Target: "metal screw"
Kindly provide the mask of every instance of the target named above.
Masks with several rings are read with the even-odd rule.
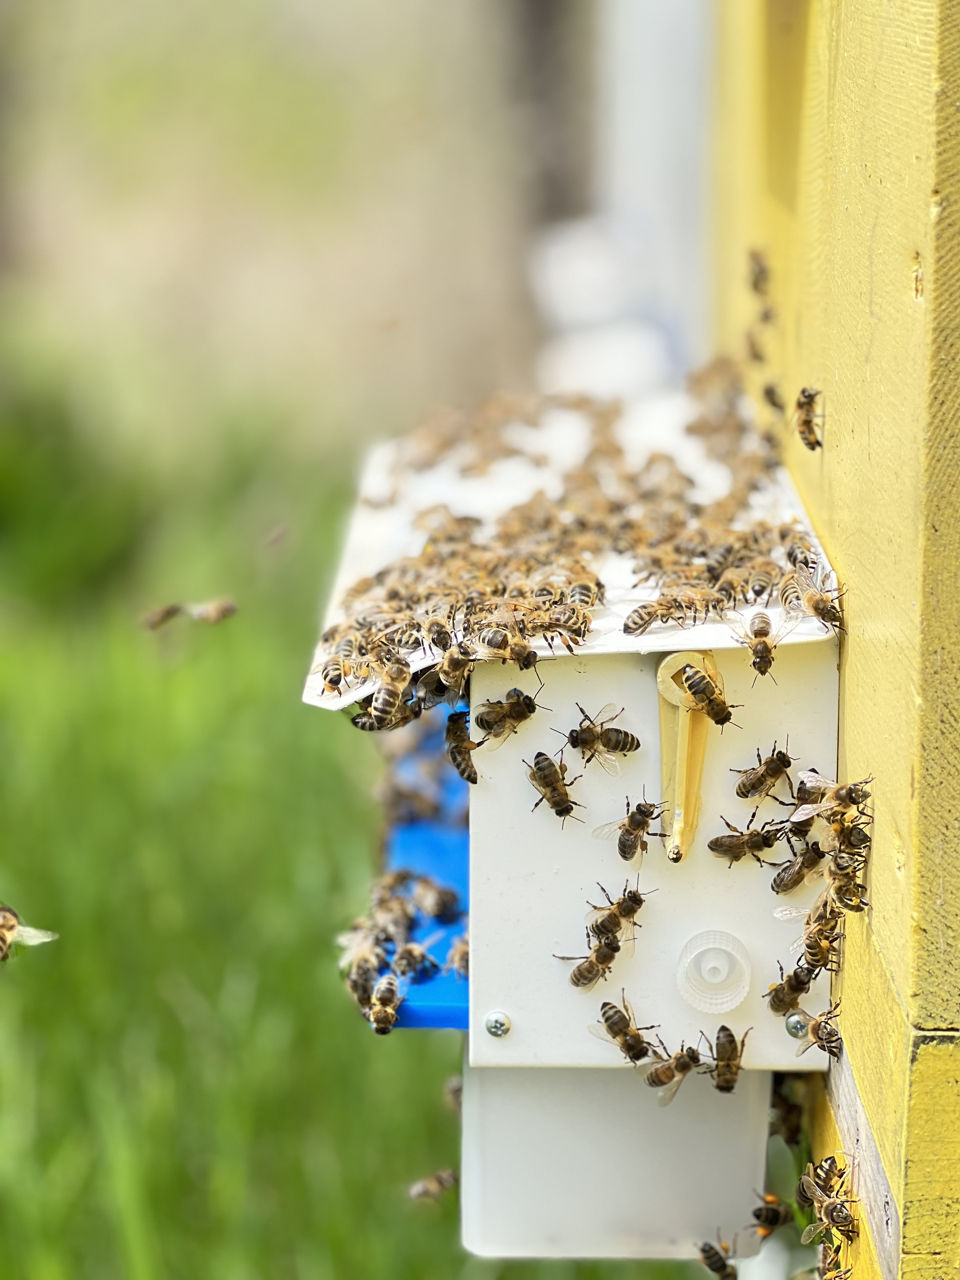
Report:
[[[670,848],[667,854],[668,861],[675,864],[681,862],[683,858],[683,853],[679,846],[675,845]]]
[[[807,1037],[810,1018],[801,1011],[792,1011],[785,1019],[785,1027],[787,1032],[791,1037],[799,1040]]]
[[[507,1014],[501,1011],[497,1010],[488,1014],[485,1020],[485,1029],[492,1036],[496,1038],[503,1038],[508,1034],[511,1028],[511,1020]]]

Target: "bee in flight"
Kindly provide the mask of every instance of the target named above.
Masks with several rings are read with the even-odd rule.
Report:
[[[664,810],[664,805],[645,802],[645,791],[643,800],[631,808],[629,797],[626,797],[626,818],[609,823],[602,824],[594,829],[593,834],[597,839],[611,839],[616,837],[619,856],[625,861],[632,861],[639,851],[641,862],[648,848],[647,835],[664,839],[667,833],[660,831],[650,831],[651,824],[660,818]]]
[[[720,1280],[737,1280],[737,1270],[735,1265],[729,1261],[730,1249],[729,1244],[719,1240],[719,1248],[710,1242],[705,1242],[697,1246],[700,1254],[700,1259],[704,1266]]]
[[[600,1021],[589,1024],[588,1030],[596,1037],[615,1044],[631,1064],[636,1065],[648,1057],[659,1059],[659,1054],[652,1044],[643,1036],[642,1031],[655,1029],[657,1024],[643,1027],[637,1027],[636,1017],[623,990],[621,996],[621,1006],[609,1001],[602,1002]]]
[[[715,1046],[710,1041],[708,1037],[701,1032],[715,1064],[708,1072],[713,1077],[715,1090],[729,1094],[734,1091],[741,1068],[743,1052],[747,1037],[753,1028],[748,1028],[739,1042],[729,1027],[721,1024],[717,1031]]]
[[[430,1175],[426,1178],[412,1184],[408,1190],[409,1199],[438,1201],[448,1191],[456,1186],[458,1182],[458,1175],[454,1169],[444,1169]]]
[[[760,1239],[766,1239],[777,1229],[794,1221],[793,1214],[789,1206],[776,1195],[768,1193],[760,1196],[761,1203],[752,1209],[752,1214],[755,1224],[753,1228]]]
[[[701,1058],[698,1050],[693,1047],[687,1047],[682,1043],[679,1051],[671,1055],[658,1036],[658,1041],[665,1057],[647,1069],[643,1082],[649,1087],[663,1090],[658,1100],[660,1106],[668,1105],[672,1101],[684,1080],[701,1064]]]
[[[627,730],[611,727],[613,721],[622,714],[624,708],[616,709],[613,703],[605,705],[596,717],[591,717],[578,702],[576,704],[582,718],[578,728],[570,730],[566,735],[567,745],[580,750],[583,755],[585,767],[596,759],[605,771],[615,776],[620,772],[619,755],[626,755],[639,750],[641,744],[638,738]]]
[[[580,803],[571,799],[569,795],[569,789],[578,778],[566,780],[566,766],[563,762],[559,763],[544,752],[536,752],[533,765],[524,760],[528,770],[528,778],[536,790],[540,793],[540,797],[533,806],[534,811],[545,799],[552,811],[565,822],[566,818],[572,816],[574,806],[583,807]]]
[[[37,929],[22,923],[20,916],[14,909],[8,906],[0,906],[0,962],[8,960],[13,945],[26,946],[37,946],[57,939],[59,935],[55,932]]]
[[[582,956],[555,956],[558,960],[568,961],[575,960],[579,962],[570,973],[570,982],[573,986],[587,990],[592,989],[601,978],[606,979],[620,950],[620,942],[616,936],[592,940],[588,930],[586,937],[589,954]]]
[[[771,753],[768,757],[762,759],[757,748],[757,766],[742,770],[730,769],[739,775],[739,780],[736,786],[736,795],[744,799],[755,798],[759,800],[769,796],[781,778],[785,778],[792,798],[795,793],[789,774],[789,770],[795,758],[791,757],[787,749],[779,751],[775,740]],[[787,805],[786,801],[777,801],[782,804]]]
[[[182,615],[209,625],[214,625],[234,615],[237,611],[236,603],[228,599],[219,599],[195,604],[169,604],[152,611],[143,618],[143,625],[152,630],[158,629],[173,618]]]

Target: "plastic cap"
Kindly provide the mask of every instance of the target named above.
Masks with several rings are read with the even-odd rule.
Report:
[[[695,936],[686,943],[679,957],[677,980],[680,994],[687,1003],[704,1012],[718,1013],[734,1009],[745,999],[750,987],[751,971],[748,954],[740,940],[733,935],[722,931],[706,931]]]

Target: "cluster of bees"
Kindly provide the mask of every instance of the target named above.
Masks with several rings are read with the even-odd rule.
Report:
[[[340,696],[372,683],[351,720],[362,731],[386,731],[404,726],[441,701],[455,707],[468,696],[469,676],[477,660],[511,662],[524,672],[535,668],[544,651],[562,645],[569,653],[584,642],[607,595],[598,571],[611,555],[627,559],[649,599],[627,611],[620,620],[625,635],[639,637],[654,627],[683,626],[710,619],[725,621],[748,651],[757,676],[772,674],[776,647],[788,630],[810,616],[829,629],[841,630],[840,593],[823,585],[824,566],[810,535],[797,520],[774,524],[751,514],[750,499],[770,486],[777,463],[776,441],[758,435],[746,412],[734,364],[719,359],[690,377],[690,388],[702,407],[686,432],[700,438],[707,454],[731,467],[729,491],[709,503],[697,500],[695,483],[669,454],[653,452],[638,466],[629,462],[616,432],[622,406],[582,397],[546,396],[524,402],[503,396],[481,407],[473,418],[455,420],[465,432],[455,447],[491,461],[501,457],[505,430],[519,418],[535,426],[548,408],[577,408],[589,428],[589,445],[581,463],[562,474],[560,496],[549,500],[542,489],[492,522],[453,513],[443,504],[421,511],[413,523],[424,537],[420,553],[398,558],[349,587],[340,602],[343,618],[326,629],[312,674],[321,674],[325,693]],[[689,695],[721,723],[727,711],[715,679],[691,669],[687,685]],[[401,466],[424,468],[443,456],[450,441],[443,433],[428,450],[424,434],[400,448]],[[469,739],[464,735],[454,749],[469,776]],[[777,601],[783,620],[776,628],[764,608]],[[503,713],[520,721],[524,704],[517,698]]]
[[[841,1251],[858,1235],[858,1225],[852,1209],[858,1204],[849,1191],[847,1169],[833,1153],[817,1163],[809,1162],[797,1185],[793,1199],[798,1215],[814,1216],[801,1233],[801,1244],[821,1243],[821,1253],[816,1274],[820,1280],[849,1280],[851,1269],[841,1267]],[[750,1228],[764,1240],[780,1227],[797,1221],[791,1204],[770,1193],[764,1195],[752,1214],[754,1221]],[[730,1260],[731,1247],[719,1239],[717,1245],[706,1241],[699,1246],[701,1260],[706,1269],[722,1280],[737,1280],[737,1268]]]
[[[369,915],[355,919],[349,929],[336,938],[341,951],[340,966],[347,988],[376,1034],[387,1035],[395,1026],[401,1004],[411,984],[441,971],[440,964],[428,950],[442,935],[442,931],[420,943],[411,939],[415,924],[426,919],[445,925],[456,922],[462,916],[456,892],[438,885],[433,879],[404,869],[379,875],[373,883]],[[466,933],[452,941],[444,968],[466,979],[469,968],[469,940]]]

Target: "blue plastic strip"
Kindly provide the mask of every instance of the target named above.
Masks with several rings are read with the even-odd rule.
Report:
[[[468,927],[469,895],[469,835],[466,820],[470,787],[447,762],[444,753],[444,708],[428,714],[436,720],[436,729],[424,737],[417,750],[394,767],[400,779],[414,786],[422,762],[432,763],[439,757],[442,761],[440,812],[438,819],[394,826],[388,831],[385,844],[385,871],[405,870],[432,878],[440,887],[453,889],[458,895],[462,914],[455,923],[445,924],[418,914],[411,939],[423,945],[429,941],[428,952],[443,967],[453,941],[462,936]],[[468,1030],[468,981],[452,972],[446,973],[442,971],[413,983],[400,1007],[396,1029],[420,1028]]]

